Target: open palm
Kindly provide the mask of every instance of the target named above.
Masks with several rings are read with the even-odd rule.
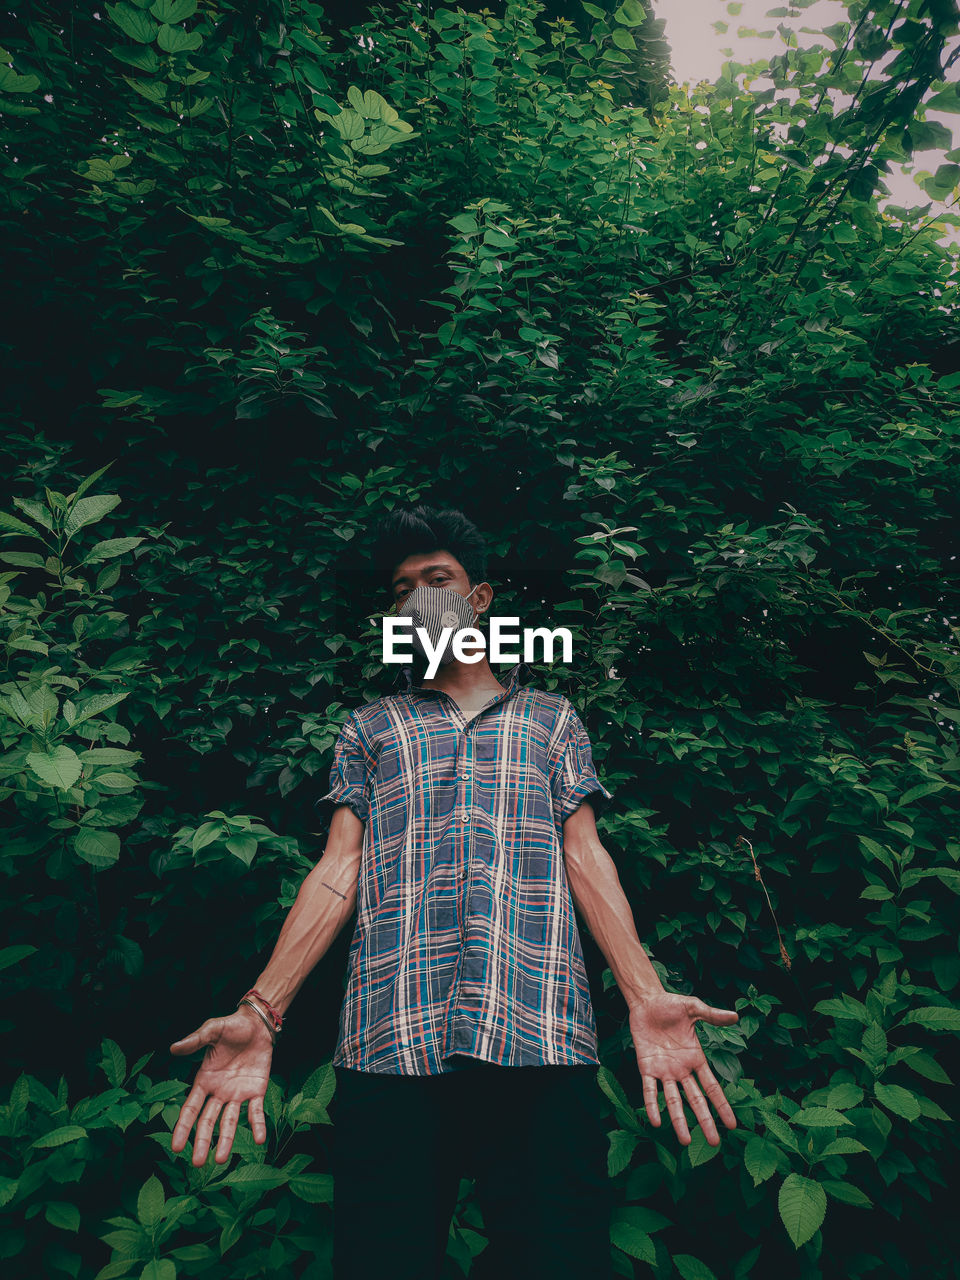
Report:
[[[661,1123],[657,1088],[662,1088],[668,1112],[679,1141],[687,1146],[691,1141],[680,1092],[681,1088],[709,1144],[719,1145],[720,1137],[706,1099],[710,1100],[723,1123],[730,1129],[736,1127],[736,1119],[719,1083],[708,1065],[694,1028],[698,1018],[719,1026],[732,1024],[740,1020],[736,1011],[713,1008],[697,997],[658,992],[631,1003],[629,1014],[629,1023],[642,1079],[645,1110],[652,1124],[658,1128]]]
[[[171,1151],[178,1152],[184,1149],[195,1120],[197,1124],[192,1163],[198,1167],[206,1163],[215,1122],[222,1111],[215,1161],[221,1163],[228,1161],[243,1102],[248,1101],[248,1119],[255,1141],[260,1145],[267,1140],[263,1101],[269,1082],[273,1048],[272,1036],[257,1016],[240,1011],[228,1016],[210,1018],[195,1031],[170,1046],[172,1054],[187,1055],[206,1045],[206,1052],[172,1132]]]

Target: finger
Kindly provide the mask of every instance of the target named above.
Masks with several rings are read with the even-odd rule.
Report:
[[[192,1128],[207,1095],[203,1088],[194,1083],[182,1106],[175,1126],[172,1133],[171,1150],[177,1152],[182,1151],[189,1137]]]
[[[735,1128],[737,1123],[735,1115],[720,1085],[708,1064],[704,1062],[696,1071],[703,1091],[709,1099],[724,1124],[730,1129]]]
[[[651,1124],[655,1127],[661,1127],[661,1117],[658,1102],[658,1090],[656,1078],[648,1074],[642,1077],[643,1094],[646,1113]]]
[[[223,1018],[217,1017],[206,1020],[198,1029],[170,1045],[170,1051],[178,1055],[186,1055],[192,1053],[205,1046],[216,1042],[222,1030]]]
[[[722,1026],[731,1025],[739,1021],[739,1014],[734,1010],[723,1009],[707,1005],[703,1000],[694,997],[692,1013],[695,1018],[705,1020],[713,1025]]]
[[[266,1141],[266,1125],[263,1106],[263,1098],[259,1096],[250,1099],[248,1103],[248,1119],[255,1141],[260,1145]]]
[[[691,1108],[709,1145],[717,1147],[720,1143],[720,1138],[712,1115],[705,1099],[692,1075],[688,1075],[681,1080],[684,1093]]]
[[[682,1102],[676,1080],[669,1079],[662,1082],[665,1101],[674,1129],[679,1140],[684,1145],[690,1145],[691,1137],[683,1110]]]
[[[198,1121],[193,1154],[193,1164],[198,1167],[205,1164],[209,1151],[211,1138],[215,1122],[223,1105],[223,1101],[211,1095],[205,1106]]]
[[[229,1101],[225,1107],[220,1118],[219,1137],[215,1157],[215,1163],[225,1163],[229,1158],[233,1140],[236,1131],[241,1105],[239,1101]]]

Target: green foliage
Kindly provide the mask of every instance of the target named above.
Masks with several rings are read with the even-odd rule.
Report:
[[[344,946],[335,947],[297,997],[278,1064],[303,1086],[270,1085],[266,1150],[240,1124],[231,1163],[197,1170],[168,1146],[186,1081],[147,1079],[146,1061],[250,985],[323,842],[313,808],[348,708],[390,689],[373,647],[383,588],[365,573],[369,521],[420,498],[461,505],[491,533],[496,610],[574,631],[574,662],[537,671],[539,684],[567,691],[585,720],[614,803],[599,825],[664,980],[742,1014],[736,1028],[702,1027],[703,1046],[739,1117],[719,1149],[648,1127],[622,999],[590,940],[616,1200],[610,1236],[617,1275],[720,1277],[946,1274],[953,1249],[937,1228],[956,1151],[943,1050],[960,1026],[957,610],[957,259],[940,241],[955,215],[877,206],[888,167],[951,144],[927,110],[960,110],[945,51],[957,14],[946,4],[851,8],[820,40],[686,91],[667,81],[662,26],[639,3],[586,4],[577,24],[526,0],[492,11],[403,3],[338,33],[316,5],[120,1],[59,26],[28,6],[0,66],[7,290],[18,315],[0,454],[9,489],[0,517],[0,709],[6,1058],[16,1079],[2,1117],[3,1256],[46,1276],[170,1280],[178,1274],[328,1276],[330,1183],[312,1128],[327,1124]],[[484,1227],[467,1185],[450,1236],[451,1275],[469,1273]],[[960,154],[950,150],[919,182],[930,197],[955,198]]]

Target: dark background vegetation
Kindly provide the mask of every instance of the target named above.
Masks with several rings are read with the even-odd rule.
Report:
[[[124,1],[99,7],[16,4],[0,44],[4,377],[2,611],[4,1046],[11,1092],[0,1114],[0,1253],[22,1274],[157,1280],[196,1275],[328,1276],[332,1185],[327,1165],[333,1052],[349,927],[298,993],[276,1057],[265,1149],[240,1132],[231,1164],[198,1170],[169,1151],[170,1131],[197,1063],[175,1061],[167,1046],[212,1014],[229,1012],[263,967],[300,881],[324,849],[315,811],[344,715],[393,684],[371,655],[384,591],[364,570],[371,522],[400,502],[456,504],[490,532],[499,611],[575,629],[574,663],[536,669],[536,680],[574,699],[615,802],[599,825],[650,948],[670,986],[741,1011],[737,1029],[702,1033],[741,1123],[717,1151],[647,1127],[624,1003],[594,942],[584,937],[598,1020],[617,1207],[610,1240],[618,1275],[738,1278],[948,1274],[955,1253],[946,1184],[956,1153],[945,1052],[960,1025],[958,932],[958,333],[956,252],[938,243],[954,216],[878,205],[890,165],[940,153],[921,181],[930,199],[954,201],[960,155],[927,110],[958,112],[954,0],[856,6],[807,50],[788,45],[768,63],[773,89],[742,88],[735,67],[688,95],[672,83],[662,21],[640,5],[344,6]],[[446,1260],[451,1278],[469,1273],[486,1240],[466,1178]]]

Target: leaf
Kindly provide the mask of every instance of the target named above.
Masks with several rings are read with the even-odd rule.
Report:
[[[4,512],[0,512],[0,529],[5,529],[9,531],[24,533],[35,537],[39,536],[34,528],[10,514]]]
[[[126,1075],[126,1061],[125,1056],[119,1046],[112,1040],[105,1037],[101,1043],[103,1053],[100,1064],[110,1085],[115,1088],[121,1086]]]
[[[849,1182],[836,1180],[822,1180],[821,1185],[830,1196],[844,1203],[858,1207],[872,1208],[872,1201],[864,1192]]]
[[[106,4],[106,10],[110,17],[125,34],[139,43],[144,44],[152,43],[159,27],[146,14],[127,3],[122,2],[114,5]]]
[[[693,1255],[679,1254],[673,1256],[672,1260],[683,1280],[716,1280],[715,1273],[704,1263]]]
[[[775,1171],[778,1164],[777,1149],[774,1145],[763,1138],[754,1135],[747,1142],[744,1153],[744,1160],[745,1168],[752,1178],[755,1188],[768,1179]]]
[[[165,1198],[162,1184],[158,1176],[153,1174],[146,1181],[141,1188],[137,1200],[137,1217],[139,1222],[149,1230],[154,1227],[162,1220],[165,1202]]]
[[[779,1213],[789,1236],[797,1249],[812,1238],[823,1222],[826,1211],[826,1195],[820,1183],[792,1172],[785,1179],[780,1189],[778,1200]]]
[[[792,1117],[792,1123],[817,1128],[833,1127],[852,1124],[849,1119],[836,1110],[824,1107],[812,1107],[801,1110]]]
[[[621,1083],[611,1070],[602,1064],[598,1069],[597,1077],[599,1085],[604,1093],[613,1104],[615,1112],[620,1122],[635,1131],[639,1129],[635,1111],[631,1104]]]
[[[688,1154],[691,1166],[696,1167],[707,1162],[719,1154],[720,1147],[709,1145],[702,1129],[698,1126],[691,1135],[691,1142],[686,1149]]]
[[[864,1095],[863,1089],[851,1082],[843,1082],[830,1088],[826,1101],[827,1106],[838,1110],[842,1110],[861,1104]]]
[[[866,1146],[854,1138],[841,1137],[832,1140],[815,1159],[820,1160],[836,1155],[858,1154],[868,1150]]]
[[[198,49],[202,43],[202,37],[199,31],[186,32],[178,27],[166,25],[161,26],[157,36],[157,46],[166,53],[174,54]]]
[[[648,1235],[625,1222],[614,1221],[610,1228],[610,1240],[619,1249],[630,1256],[652,1265],[656,1259],[656,1253],[653,1242]]]
[[[255,836],[247,834],[240,834],[225,841],[226,848],[246,865],[250,866],[259,846]]]
[[[45,1209],[45,1218],[54,1227],[75,1232],[79,1230],[81,1216],[78,1207],[72,1203],[61,1201],[49,1201]]]
[[[74,834],[73,844],[74,850],[82,860],[99,869],[112,865],[118,860],[120,848],[120,836],[115,832],[83,827]]]
[[[36,776],[59,790],[69,790],[80,777],[82,770],[81,762],[73,750],[65,746],[58,746],[50,753],[29,752],[26,758],[27,765]]]
[[[141,1271],[139,1280],[176,1280],[177,1271],[175,1262],[170,1258],[151,1259]]]
[[[156,0],[149,6],[149,10],[161,23],[173,25],[177,24],[192,16],[197,11],[197,0]]]
[[[39,949],[35,946],[27,944],[19,944],[0,949],[0,970],[18,963]]]
[[[884,1107],[910,1121],[917,1119],[921,1113],[917,1098],[912,1092],[898,1085],[885,1085],[878,1082],[874,1086],[874,1092],[877,1099]]]
[[[220,1180],[217,1186],[241,1186],[245,1188],[260,1190],[268,1190],[284,1184],[288,1181],[288,1175],[282,1170],[260,1163],[247,1163],[240,1166]]]
[[[943,1006],[924,1006],[911,1011],[902,1018],[900,1025],[909,1023],[916,1024],[933,1031],[960,1031],[960,1009]]]
[[[80,563],[96,563],[127,552],[144,541],[144,537],[129,537],[103,540],[95,544]]]
[[[64,526],[64,532],[69,539],[81,528],[97,522],[117,506],[121,500],[118,494],[101,495],[80,499],[76,501],[68,516]]]
[[[329,1174],[303,1174],[292,1177],[289,1182],[290,1190],[299,1198],[310,1204],[329,1204],[333,1202],[333,1176]]]
[[[933,1056],[924,1052],[919,1052],[911,1055],[906,1060],[904,1064],[931,1082],[951,1084],[951,1079]]]
[[[628,1167],[639,1140],[639,1136],[636,1132],[632,1132],[622,1129],[615,1129],[609,1133],[609,1146],[607,1160],[608,1176],[614,1177]]]
[[[51,1148],[62,1146],[69,1142],[76,1141],[87,1136],[87,1130],[80,1126],[71,1124],[58,1127],[42,1135],[28,1144],[30,1147]]]

